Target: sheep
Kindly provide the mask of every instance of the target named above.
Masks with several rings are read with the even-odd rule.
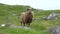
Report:
[[[28,26],[29,28],[31,21],[32,23],[34,13],[33,12],[32,8],[28,8],[30,9],[27,9],[27,11],[22,13],[20,17],[21,26]]]

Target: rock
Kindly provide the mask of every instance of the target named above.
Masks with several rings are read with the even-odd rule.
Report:
[[[53,20],[57,19],[57,16],[54,12],[49,15],[42,18],[44,19],[47,20]]]
[[[48,32],[54,34],[60,34],[60,27],[57,26],[49,29],[48,28]]]
[[[1,24],[1,27],[3,27],[7,24]]]

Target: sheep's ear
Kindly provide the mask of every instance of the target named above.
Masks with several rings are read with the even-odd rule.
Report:
[[[29,9],[26,10],[29,11]]]

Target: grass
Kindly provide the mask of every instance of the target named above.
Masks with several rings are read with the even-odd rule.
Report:
[[[30,27],[32,28],[29,30],[22,28],[13,28],[5,27],[1,29],[0,30],[0,34],[50,34],[44,30],[46,30],[51,27],[54,27],[56,23],[60,25],[60,18],[56,19],[58,20],[46,20],[40,19],[42,20],[36,20],[32,22]],[[12,24],[19,25],[20,27],[19,16],[18,15],[24,11],[26,11],[26,7],[27,8],[30,6],[25,6],[13,5],[12,6],[10,5],[0,4],[0,24],[6,23],[6,18],[9,17],[10,18],[10,22],[8,22]],[[41,17],[46,16],[50,14],[51,12],[60,13],[60,10],[46,10],[39,12],[41,11],[35,10],[34,9],[35,16],[34,14],[34,18],[43,18]],[[15,14],[13,13],[17,14],[17,16],[13,16],[12,14]],[[46,32],[43,32],[44,31]]]
[[[18,29],[13,28],[11,29],[12,28],[9,28],[1,30],[2,32],[0,34],[39,34],[41,33],[33,30],[22,29],[18,28]]]

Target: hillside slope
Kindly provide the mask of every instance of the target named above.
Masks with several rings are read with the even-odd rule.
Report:
[[[60,25],[60,18],[56,19],[58,20],[46,20],[40,19],[42,20],[36,20],[32,22],[30,27],[32,28],[29,30],[22,28],[24,29],[18,28],[7,28],[7,27],[0,29],[0,34],[20,34],[18,33],[23,34],[49,34],[44,30],[46,30],[51,27],[55,26],[55,22],[56,23]],[[26,11],[26,10],[29,6],[16,5],[9,5],[1,4],[0,2],[0,24],[6,23],[7,19],[8,16],[10,19],[9,23],[17,25],[21,26],[20,25],[20,23],[18,18],[19,16],[18,15],[23,12]],[[60,13],[60,10],[46,10],[40,11],[36,9],[35,8],[34,13],[35,13],[34,18],[43,18],[41,17],[46,16],[50,14],[51,12]],[[13,16],[12,14],[17,14],[17,16]]]

